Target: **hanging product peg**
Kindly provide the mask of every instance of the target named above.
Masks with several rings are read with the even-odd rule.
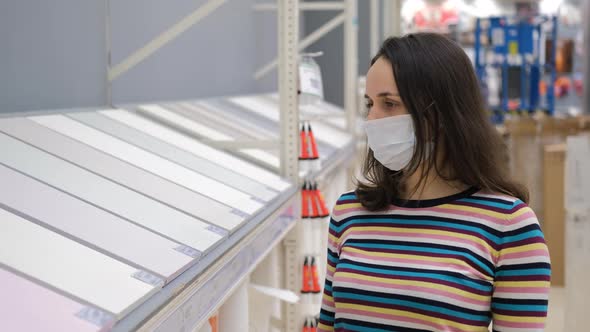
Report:
[[[330,213],[325,202],[325,198],[321,192],[318,188],[317,182],[311,182],[306,180],[302,188],[301,193],[302,214],[302,218],[322,218],[329,217]]]
[[[302,282],[302,286],[301,293],[306,294],[311,293],[313,289],[313,282],[311,273],[311,267],[309,257],[305,257],[303,268]]]

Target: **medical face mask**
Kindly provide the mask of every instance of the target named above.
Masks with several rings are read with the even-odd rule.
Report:
[[[407,166],[411,160],[414,152],[415,140],[415,136],[413,123],[411,115],[406,115],[392,116],[384,118],[365,121],[364,126],[368,139],[368,144],[374,154],[374,157],[383,165],[389,169],[395,171],[401,170]]]

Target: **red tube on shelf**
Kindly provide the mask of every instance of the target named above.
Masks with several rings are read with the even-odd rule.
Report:
[[[320,216],[322,217],[326,217],[330,216],[330,212],[326,204],[325,199],[323,195],[317,186],[317,183],[315,183],[314,186],[314,190],[316,191],[316,195],[318,199],[320,207]]]
[[[313,326],[312,322],[310,322],[310,320],[306,318],[306,320],[303,326],[302,332],[311,332],[313,328],[312,326]]]
[[[315,259],[315,257],[312,257],[311,262],[311,271],[313,283],[311,292],[314,293],[319,293],[321,292],[321,288],[319,282],[319,276],[317,266]]]
[[[301,193],[302,217],[303,218],[308,218],[309,216],[309,195],[308,184],[306,181],[302,188]]]
[[[305,294],[307,293],[311,293],[313,285],[313,283],[311,280],[312,277],[311,272],[311,268],[310,263],[308,257],[305,257],[303,268],[302,282],[302,286],[301,293]]]
[[[300,135],[301,151],[299,159],[301,160],[305,160],[310,159],[309,149],[308,144],[307,135],[305,125],[304,123],[301,128]]]
[[[316,142],[311,126],[312,125],[308,122],[307,124],[308,134],[312,152],[311,157],[311,159],[319,159],[319,155],[317,146]]]
[[[310,183],[310,193],[309,195],[311,203],[312,211],[311,218],[319,218],[320,216],[319,203],[319,198],[317,195],[317,190],[314,190],[312,185]]]
[[[318,332],[318,324],[319,326],[317,318],[314,317],[312,320],[311,325],[310,332]]]

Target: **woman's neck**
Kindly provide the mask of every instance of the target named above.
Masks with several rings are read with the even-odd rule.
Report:
[[[422,178],[422,170],[418,169],[415,173],[409,176],[406,182],[405,188],[406,188],[403,199],[414,200],[424,200],[440,198],[450,196],[462,192],[467,189],[469,186],[459,181],[449,181],[440,177],[434,168],[425,175],[425,179],[421,182]]]

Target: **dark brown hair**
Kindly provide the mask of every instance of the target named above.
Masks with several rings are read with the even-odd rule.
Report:
[[[425,176],[434,168],[439,176],[448,181],[456,181],[491,192],[507,194],[528,202],[528,190],[511,180],[504,159],[505,147],[501,138],[486,114],[478,82],[470,60],[462,49],[454,42],[441,35],[433,33],[418,33],[399,37],[393,37],[386,40],[372,61],[371,66],[381,57],[391,63],[400,98],[413,119],[416,139],[413,158],[403,171],[391,171],[376,160],[370,148],[362,171],[366,181],[357,181],[356,193],[363,206],[371,211],[385,208],[403,193],[414,192],[425,185]],[[416,188],[406,188],[406,178],[421,167],[422,179]],[[431,153],[425,148],[430,140],[433,144]]]

